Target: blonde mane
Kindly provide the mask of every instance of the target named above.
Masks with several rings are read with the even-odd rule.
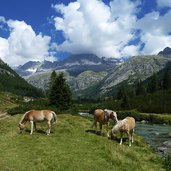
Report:
[[[31,111],[33,110],[31,110],[26,112],[25,113],[22,117],[19,123],[22,124],[22,122],[25,118],[25,117],[27,114],[28,113]]]
[[[126,124],[127,120],[126,118],[122,120],[119,120],[115,126],[114,126],[112,130],[115,134],[116,133],[120,130],[122,126]]]

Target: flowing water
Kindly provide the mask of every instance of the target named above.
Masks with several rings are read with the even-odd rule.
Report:
[[[164,153],[169,152],[171,152],[171,126],[167,125],[149,124],[145,124],[137,123],[135,131],[135,133],[143,137],[145,141],[149,144],[158,152]],[[166,143],[164,142],[170,142],[170,145],[165,145],[169,143]]]

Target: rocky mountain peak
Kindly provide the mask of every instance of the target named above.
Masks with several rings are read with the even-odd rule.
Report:
[[[170,47],[166,47],[164,50],[159,52],[158,55],[164,55],[162,56],[171,55],[171,48]]]

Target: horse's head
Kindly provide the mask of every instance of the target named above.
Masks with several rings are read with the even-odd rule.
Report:
[[[109,118],[113,120],[114,121],[118,122],[117,116],[116,112],[115,112],[111,110],[105,109],[104,111],[108,117]]]
[[[112,111],[110,114],[110,118],[114,121],[118,121],[116,112]]]
[[[22,133],[25,127],[25,125],[20,123],[19,124],[20,133]]]

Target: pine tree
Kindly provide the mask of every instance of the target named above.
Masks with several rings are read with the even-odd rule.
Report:
[[[129,109],[130,107],[130,100],[127,94],[126,93],[123,97],[121,105],[122,110],[123,109]]]
[[[142,95],[146,95],[146,91],[145,86],[144,86],[142,81],[140,80],[139,80],[136,87],[136,94],[137,96]]]
[[[125,90],[126,92],[125,87],[126,86],[121,86],[119,90],[118,89],[117,98],[119,100],[123,99],[123,98],[125,94]]]
[[[158,88],[157,75],[154,73],[151,78],[148,84],[148,88],[147,89],[149,93],[153,93],[157,91]]]
[[[56,76],[55,80],[54,80],[51,82],[52,84],[49,91],[49,101],[51,105],[54,105],[61,110],[65,110],[69,108],[71,106],[72,102],[72,96],[71,91],[68,84],[67,83],[63,73],[60,73],[57,75]]]
[[[163,89],[168,89],[171,85],[171,77],[168,69],[167,69],[164,74],[162,86]]]
[[[49,86],[48,84],[49,88],[50,90],[52,86],[53,85],[55,80],[57,76],[56,72],[54,71],[56,70],[52,71],[49,82]]]

